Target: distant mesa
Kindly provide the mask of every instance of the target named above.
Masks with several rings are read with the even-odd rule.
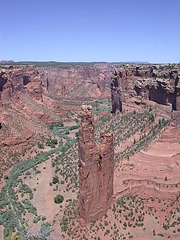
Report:
[[[16,63],[12,60],[2,60],[1,59],[0,64],[11,64]]]

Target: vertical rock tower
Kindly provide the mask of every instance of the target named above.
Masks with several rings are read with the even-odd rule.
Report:
[[[120,76],[118,76],[118,74],[116,70],[115,70],[111,78],[111,91],[112,107],[112,113],[114,114],[118,112],[122,112],[122,92],[123,92],[121,88],[123,87],[119,85]]]
[[[175,84],[174,102],[173,107],[172,118],[175,123],[176,126],[179,130],[180,128],[180,76],[177,76]]]
[[[94,136],[94,119],[91,106],[83,105],[82,110],[81,122],[79,128],[79,141],[78,145],[79,161],[79,189],[80,187],[79,196],[79,215],[84,223],[88,223],[99,218],[104,215],[109,208],[111,204],[113,195],[113,187],[114,165],[114,157],[113,138],[113,134],[106,134],[102,131],[100,134],[101,141],[99,146],[96,144]]]

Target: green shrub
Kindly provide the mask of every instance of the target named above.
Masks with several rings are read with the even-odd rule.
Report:
[[[48,139],[46,143],[46,145],[52,147],[50,148],[55,148],[55,144],[56,146],[58,142],[57,139]]]
[[[71,125],[70,130],[78,129],[78,126],[72,126]]]
[[[58,122],[60,123],[54,123],[49,126],[49,129],[52,130],[53,130],[54,127],[64,127],[64,123],[62,122]]]
[[[28,199],[26,199],[22,201],[26,210],[30,213],[33,213],[31,214],[35,215],[37,214],[37,210],[36,209]]]
[[[58,204],[62,203],[64,199],[65,198],[61,195],[59,194],[54,198],[54,202]]]
[[[57,139],[53,139],[52,138],[51,143],[56,145],[58,143]]]
[[[53,177],[52,183],[54,184],[59,183],[59,179],[58,176],[54,176],[56,177]]]
[[[46,219],[46,217],[44,216],[42,216],[42,221],[45,221]]]
[[[44,147],[43,143],[38,142],[38,143],[37,145],[39,149],[44,149]]]

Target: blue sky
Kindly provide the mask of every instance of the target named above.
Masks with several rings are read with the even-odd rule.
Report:
[[[0,60],[5,59],[11,59],[17,61],[27,60],[42,61],[126,61],[171,62],[180,62],[180,0],[50,0],[0,0],[0,7],[1,11],[0,18]]]

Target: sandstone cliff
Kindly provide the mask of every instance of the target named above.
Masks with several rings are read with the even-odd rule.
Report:
[[[0,66],[0,100],[2,104],[7,103],[11,100],[12,97],[18,97],[18,93],[26,92],[30,94],[34,97],[35,100],[39,100],[42,101],[42,91],[43,93],[42,86],[41,77],[38,71],[38,69],[32,66]]]
[[[43,97],[43,93],[42,78],[46,76],[41,75],[36,67],[32,66],[10,66],[6,65],[4,66],[0,66],[0,129],[0,146],[17,146],[23,143],[27,145],[29,140],[35,135],[41,133],[46,132],[46,129],[41,126],[52,122],[59,121],[59,114],[55,114],[56,104],[52,100]]]
[[[111,92],[112,108],[112,113],[115,113],[119,111],[120,112],[122,112],[122,98],[123,90],[122,88],[123,84],[121,82],[120,77],[119,79],[118,74],[116,70],[115,70],[112,77],[111,88]]]
[[[56,66],[39,68],[40,72],[47,75],[47,77],[43,77],[42,81],[43,85],[47,90],[48,94],[55,98],[64,98],[79,99],[96,98],[94,99],[101,98],[109,98],[110,96],[109,83],[110,85],[110,77],[112,70],[112,66],[105,64],[75,64],[71,65],[71,64],[66,65],[64,64]]]
[[[145,104],[147,100],[153,101],[159,104],[166,105],[172,105],[172,110],[179,111],[180,105],[179,89],[180,69],[180,65],[130,65],[121,65],[115,68],[112,77],[111,85],[112,105],[112,111],[114,114],[117,110],[122,111],[122,102],[133,101],[137,104]]]
[[[82,105],[82,114],[81,123],[79,129],[79,140],[78,144],[79,162],[79,186],[80,190],[79,195],[79,215],[82,220],[86,223],[99,218],[104,215],[109,208],[112,201],[113,193],[113,186],[114,164],[114,159],[113,138],[112,134],[106,134],[103,132],[100,133],[101,141],[99,147],[96,143],[94,137],[94,118],[92,114],[91,106]]]

